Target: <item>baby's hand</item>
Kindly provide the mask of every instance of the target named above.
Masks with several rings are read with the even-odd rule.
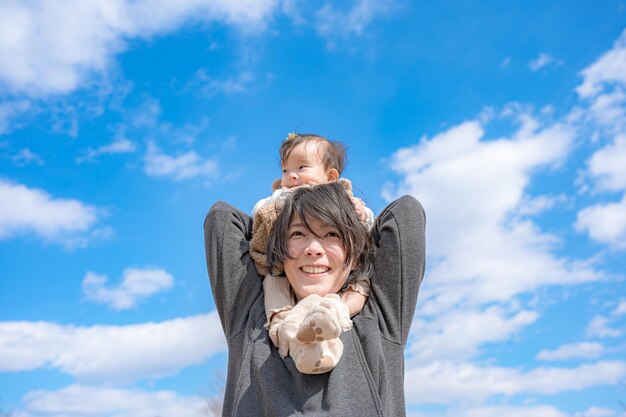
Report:
[[[356,197],[352,197],[352,201],[355,208],[355,210],[360,221],[363,222],[367,220],[367,217],[365,211],[365,204],[361,199]]]

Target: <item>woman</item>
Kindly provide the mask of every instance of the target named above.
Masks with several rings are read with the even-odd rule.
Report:
[[[368,416],[405,416],[404,389],[404,349],[415,309],[418,291],[424,273],[424,211],[414,198],[406,196],[390,204],[379,216],[372,232],[373,242],[377,249],[373,265],[371,295],[362,312],[353,319],[353,329],[340,335],[345,349],[341,361],[331,372],[317,375],[299,373],[291,359],[281,357],[270,340],[266,329],[262,283],[249,256],[248,249],[252,226],[248,215],[220,201],[210,210],[205,221],[205,239],[207,262],[214,298],[229,347],[228,375],[223,409],[226,416],[282,416],[305,415]],[[314,293],[321,296],[339,291],[353,270],[368,270],[372,261],[368,247],[368,237],[358,219],[351,201],[341,186],[334,183],[297,189],[285,205],[273,230],[268,251],[268,260],[274,268],[284,271],[298,300]]]

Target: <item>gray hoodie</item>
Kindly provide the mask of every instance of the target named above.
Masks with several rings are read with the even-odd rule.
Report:
[[[418,292],[424,274],[425,258],[424,230],[425,218],[422,206],[412,197],[404,196],[389,205],[378,218],[372,232],[377,249],[370,297],[361,313],[353,319],[353,328],[340,336],[345,350],[339,364],[330,372],[318,375],[301,374],[290,357],[282,358],[270,340],[264,325],[266,319],[261,279],[257,274],[248,252],[252,228],[251,220],[247,215],[223,202],[216,203],[208,213],[204,225],[206,258],[214,298],[229,348],[228,372],[223,415],[248,417],[259,416],[379,416],[392,417],[405,415],[404,382],[404,350],[415,309]]]

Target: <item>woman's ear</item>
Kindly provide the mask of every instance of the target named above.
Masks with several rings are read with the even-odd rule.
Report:
[[[327,175],[328,182],[335,182],[338,180],[339,176],[337,169],[333,168],[329,169]]]
[[[356,260],[352,262],[351,266],[350,271],[352,271],[356,270],[359,266],[358,260],[357,262]]]

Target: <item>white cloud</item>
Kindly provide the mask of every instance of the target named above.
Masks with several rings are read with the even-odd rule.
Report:
[[[575,132],[568,126],[556,124],[540,129],[538,121],[525,114],[520,120],[522,124],[512,137],[487,141],[482,139],[485,130],[480,122],[472,121],[456,126],[429,139],[423,137],[417,145],[399,150],[392,157],[392,168],[401,175],[401,183],[385,193],[389,200],[401,194],[411,194],[421,201],[428,214],[427,240],[429,244],[429,279],[425,282],[421,304],[422,312],[434,317],[460,302],[478,305],[493,301],[506,302],[518,294],[535,291],[540,286],[559,284],[572,284],[599,279],[599,275],[588,266],[556,257],[551,253],[558,241],[554,236],[544,233],[525,215],[527,202],[541,197],[536,195],[531,198],[525,192],[535,172],[558,167],[569,153]]]
[[[577,417],[609,417],[616,416],[616,415],[615,411],[606,408],[598,407],[590,407],[590,408],[581,413],[577,414]],[[623,413],[622,416],[624,416]]]
[[[197,178],[204,178],[207,183],[214,179],[218,176],[218,162],[214,159],[204,159],[195,152],[191,151],[176,156],[172,156],[165,154],[154,144],[150,144],[144,160],[145,162],[145,171],[148,175],[160,177],[168,177],[176,181],[187,180]]]
[[[135,152],[136,148],[135,144],[131,141],[125,138],[121,137],[116,139],[109,144],[93,149],[91,148],[87,149],[84,156],[77,158],[77,163],[86,162],[93,162],[98,156],[103,155],[118,154],[131,153]]]
[[[20,100],[10,101],[0,103],[0,135],[8,133],[18,126],[14,121],[19,115],[32,109],[32,105],[30,101],[23,99]]]
[[[128,268],[124,270],[122,281],[118,286],[111,288],[106,287],[107,277],[92,272],[88,272],[82,282],[82,286],[85,298],[89,301],[102,304],[107,304],[112,308],[116,310],[123,310],[132,308],[136,306],[138,302],[160,292],[170,289],[173,285],[173,278],[167,271],[156,268]]]
[[[595,152],[588,161],[589,170],[589,175],[594,179],[599,190],[606,191],[626,191],[626,164],[623,162],[626,161],[626,133],[616,136],[613,142],[601,148]]]
[[[598,242],[606,244],[615,249],[626,249],[626,195],[625,193],[620,202],[614,203],[600,203],[584,208],[578,212],[575,224],[575,229],[581,232],[587,232],[592,239]]]
[[[32,151],[28,148],[24,148],[10,158],[18,166],[26,166],[32,164],[41,165],[45,164],[44,163],[43,159],[37,154]]]
[[[581,173],[581,191],[592,191],[592,195],[600,192],[624,192],[620,201],[599,201],[579,210],[574,227],[578,232],[586,232],[592,240],[605,244],[616,251],[626,249],[626,188],[626,170],[624,162],[626,158],[626,91],[626,29],[615,43],[612,49],[582,71],[583,83],[576,89],[581,98],[587,98],[590,102],[587,109],[578,109],[593,133],[594,141],[604,140],[608,137],[607,143],[596,150],[587,162],[587,170]]]
[[[567,415],[553,407],[542,405],[536,405],[525,407],[501,406],[465,407],[462,409],[455,409],[446,415],[458,417],[500,417],[504,416],[509,417],[526,417],[530,416],[537,417],[567,417]],[[428,414],[424,414],[424,417],[428,416]]]
[[[618,417],[614,410],[600,407],[591,407],[581,412],[568,413],[560,410],[550,405],[532,404],[516,406],[509,405],[475,406],[466,404],[458,408],[448,407],[443,411],[408,413],[408,417],[509,417],[526,417],[530,416],[537,417]]]
[[[545,53],[540,53],[538,57],[528,63],[529,68],[534,72],[540,69],[549,65],[557,65],[561,63],[561,62],[553,57],[549,54]]]
[[[585,332],[588,337],[593,337],[606,338],[610,337],[613,338],[622,336],[625,333],[621,330],[615,329],[610,327],[610,321],[608,318],[601,316],[594,316],[587,327]]]
[[[541,196],[535,197],[525,196],[519,207],[518,213],[523,216],[532,215],[536,215],[544,212],[552,208],[557,204],[561,204],[567,201],[567,197],[562,194],[555,196]]]
[[[64,416],[89,417],[122,416],[127,417],[206,417],[217,416],[207,407],[207,399],[196,396],[183,397],[172,391],[158,391],[150,392],[137,389],[122,389],[81,385],[72,385],[56,391],[47,391],[41,390],[29,392],[24,399],[26,409],[15,417]]]
[[[584,111],[584,116],[587,122],[598,128],[607,132],[609,134],[614,135],[626,132],[626,93],[621,89],[624,87],[617,87],[612,91],[600,94],[593,98],[592,102]]]
[[[194,79],[192,80],[187,88],[193,90],[199,89],[204,95],[211,97],[217,94],[230,94],[246,92],[254,80],[254,75],[248,71],[243,71],[235,77],[224,79],[218,79],[210,76],[206,69],[200,69],[195,75]]]
[[[130,111],[130,117],[131,125],[136,128],[153,128],[158,126],[160,116],[162,111],[161,108],[161,104],[159,100],[150,96],[144,96],[140,105],[135,109]]]
[[[578,86],[576,90],[580,97],[585,98],[592,97],[600,93],[607,84],[618,83],[626,86],[626,30],[624,30],[621,35],[615,42],[612,49],[605,53],[591,65],[585,68],[581,73],[584,79],[582,84]]]
[[[315,25],[319,33],[326,37],[332,38],[338,35],[344,36],[353,34],[360,35],[364,32],[366,27],[376,18],[391,11],[395,7],[395,2],[390,0],[357,0],[353,6],[348,10],[340,10],[328,3],[315,12]]]
[[[408,353],[406,380],[407,399],[414,403],[471,404],[482,405],[489,399],[496,396],[550,394],[615,382],[626,374],[626,364],[618,362],[613,373],[613,364],[603,362],[574,368],[540,368],[525,370],[474,364],[488,344],[511,342],[540,318],[541,309],[529,309],[524,295],[536,295],[542,287],[574,285],[601,279],[603,275],[595,270],[591,261],[562,258],[556,255],[561,243],[559,237],[540,230],[534,217],[568,201],[564,196],[530,194],[529,189],[538,174],[558,170],[570,154],[577,132],[570,124],[555,122],[546,123],[520,106],[508,106],[498,117],[511,117],[520,124],[509,136],[485,140],[486,122],[475,120],[459,124],[430,138],[424,137],[415,145],[397,150],[391,159],[391,167],[401,176],[398,183],[387,188],[385,196],[390,200],[402,194],[411,194],[421,201],[427,212],[428,274],[420,293],[420,308],[413,325]],[[568,415],[550,408],[545,415]],[[587,379],[587,372],[597,372],[598,380]],[[498,415],[482,409],[476,415]]]
[[[573,368],[540,367],[527,371],[517,369],[444,362],[436,362],[423,366],[406,370],[405,385],[407,401],[413,404],[451,404],[459,401],[471,404],[481,404],[489,398],[499,395],[509,396],[522,393],[541,394],[556,394],[573,390],[581,390],[598,386],[619,383],[622,378],[626,377],[626,362],[612,361],[603,361],[591,364],[586,364]]]
[[[0,179],[0,239],[6,239],[22,234],[36,234],[48,241],[57,242],[70,246],[85,244],[90,233],[98,232],[93,230],[101,210],[73,199],[62,199],[53,197],[43,190],[29,187]]]
[[[613,316],[618,316],[625,315],[626,313],[626,299],[622,299],[618,305],[612,313]]]
[[[480,348],[483,344],[505,341],[536,320],[538,316],[535,312],[521,311],[512,314],[499,307],[490,307],[482,311],[452,308],[450,312],[437,316],[431,320],[417,320],[413,323],[411,334],[414,338],[407,349],[407,365],[427,364],[437,360],[461,361],[470,359],[480,354]]]
[[[543,349],[538,353],[537,358],[538,360],[549,361],[575,359],[591,359],[599,357],[604,351],[603,347],[601,344],[593,342],[582,342],[584,343],[569,344],[563,345],[554,350]]]
[[[51,367],[84,381],[117,382],[128,382],[149,378],[156,378],[173,374],[186,367],[201,363],[214,354],[226,350],[218,314],[214,313],[175,319],[158,323],[147,323],[123,326],[99,325],[89,327],[65,326],[48,322],[0,322],[0,372],[17,372]]]
[[[222,22],[234,26],[243,31],[252,31],[261,29],[266,25],[279,0],[210,1],[196,0],[185,1],[161,0],[157,3],[150,1],[128,1],[124,0],[88,2],[78,0],[21,2],[13,0],[0,3],[0,58],[0,82],[6,85],[9,89],[35,95],[61,94],[70,92],[77,88],[90,76],[97,74],[105,76],[115,55],[127,48],[127,42],[135,38],[144,39],[173,31],[187,22]]]

